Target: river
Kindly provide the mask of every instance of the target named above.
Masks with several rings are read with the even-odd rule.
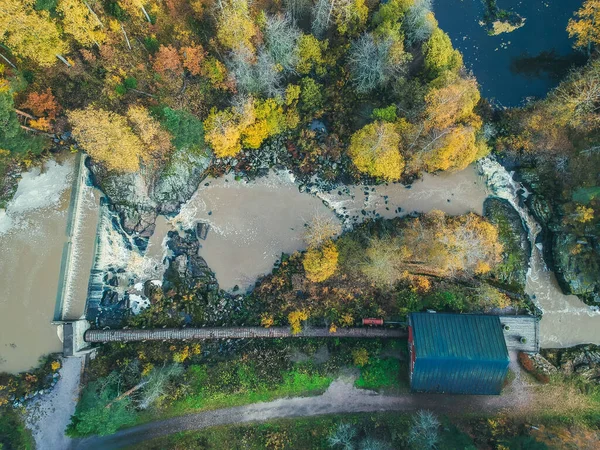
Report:
[[[512,174],[508,173],[499,163],[492,159],[486,158],[479,162],[492,194],[509,201],[521,217],[523,223],[527,229],[532,247],[532,251],[526,283],[526,291],[543,313],[540,323],[540,346],[547,348],[568,347],[584,343],[593,343],[600,344],[600,311],[585,304],[576,296],[563,294],[556,280],[554,273],[548,270],[543,260],[541,244],[535,244],[537,236],[541,228],[520,199],[528,195],[526,189],[512,178]]]
[[[497,105],[508,106],[518,106],[529,97],[541,98],[556,85],[572,64],[582,64],[585,60],[579,52],[574,52],[566,28],[568,21],[582,4],[582,0],[497,0],[498,8],[514,11],[526,19],[524,26],[512,32],[489,36],[484,28],[479,24],[484,12],[483,0],[434,0],[434,12],[441,28],[449,34],[454,46],[462,52],[467,69],[472,70],[481,88],[482,96]]]
[[[489,187],[474,165],[460,172],[425,176],[408,187],[398,184],[385,184],[378,186],[351,186],[328,192],[302,193],[291,175],[286,172],[274,172],[253,182],[237,181],[230,175],[216,179],[206,179],[175,218],[160,217],[145,254],[126,248],[132,245],[115,230],[110,220],[104,220],[99,228],[101,245],[99,257],[104,267],[122,268],[126,271],[120,276],[133,279],[130,285],[161,276],[161,261],[166,255],[165,238],[168,231],[192,226],[199,220],[211,226],[200,252],[216,275],[221,287],[230,291],[237,285],[242,291],[251,288],[257,278],[270,271],[283,252],[290,253],[305,248],[303,237],[305,226],[316,215],[339,220],[347,228],[367,218],[388,217],[440,209],[450,214],[481,213],[484,199],[491,193],[511,201],[532,231],[530,238],[534,241],[538,228],[528,212],[518,206],[519,187],[498,163],[486,168]],[[0,219],[0,296],[1,370],[13,372],[29,369],[41,355],[62,349],[56,327],[51,324],[59,289],[60,269],[65,243],[69,242],[67,222],[75,160],[70,156],[60,162],[50,161],[41,168],[25,173],[14,198]],[[539,250],[535,245],[527,282],[527,291],[544,313],[541,323],[541,345],[547,347],[561,347],[590,342],[600,342],[600,314],[593,311],[576,297],[562,295],[551,272],[546,270]],[[64,310],[64,317],[78,318],[83,312],[89,269],[92,263],[98,213],[98,192],[85,186],[81,194],[84,200],[78,226],[73,226],[73,270],[69,281],[71,301]]]
[[[26,370],[36,365],[40,356],[48,353],[62,351],[60,329],[51,323],[56,316],[62,314],[56,308],[58,296],[62,295],[62,286],[67,283],[67,302],[62,313],[63,317],[78,318],[83,315],[96,231],[95,224],[98,193],[90,187],[83,187],[81,207],[77,220],[70,225],[71,193],[78,160],[77,155],[68,155],[48,162],[23,174],[14,197],[0,214],[0,371],[15,372]],[[60,271],[66,260],[66,248],[71,237],[66,232],[72,228],[72,259],[67,276]]]

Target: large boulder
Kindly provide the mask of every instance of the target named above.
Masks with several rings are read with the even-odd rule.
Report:
[[[564,231],[554,232],[553,241],[553,247],[554,267],[559,281],[563,289],[568,293],[587,297],[591,297],[600,292],[600,251],[600,244],[594,239],[574,235]]]
[[[169,165],[163,170],[154,186],[150,195],[153,200],[158,206],[158,214],[174,214],[178,212],[181,204],[189,200],[198,187],[212,161],[212,153],[207,150],[190,151],[178,150],[172,156]]]
[[[165,291],[174,290],[182,293],[193,292],[218,292],[218,285],[214,273],[211,271],[206,262],[199,254],[200,244],[197,236],[195,230],[187,230],[180,234],[174,231],[169,232],[167,244],[171,254],[168,259],[168,266],[164,276],[163,289]]]
[[[531,246],[528,238],[528,234],[517,211],[512,207],[508,201],[493,197],[485,199],[484,206],[484,215],[492,223],[498,227],[499,235],[499,239],[503,246],[504,250],[502,263],[497,266],[493,271],[492,276],[512,290],[520,292],[524,291],[529,260],[531,253]]]

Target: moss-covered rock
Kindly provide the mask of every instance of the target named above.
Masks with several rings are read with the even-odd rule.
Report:
[[[510,289],[520,293],[524,291],[528,266],[528,262],[531,254],[531,246],[528,239],[527,231],[523,225],[520,217],[518,213],[506,200],[490,197],[484,201],[484,214],[492,223],[498,227],[500,241],[504,247],[503,260],[501,264],[497,266],[491,276]]]
[[[554,264],[557,276],[564,290],[568,292],[589,299],[600,292],[600,243],[596,240],[591,238],[578,236],[565,232],[556,232],[553,237],[553,248]]]

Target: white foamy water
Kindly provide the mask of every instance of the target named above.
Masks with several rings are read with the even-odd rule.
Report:
[[[315,195],[322,199],[339,215],[345,216],[344,221],[347,228],[368,218],[378,217],[389,218],[405,215],[412,212],[424,213],[435,209],[440,210],[452,215],[457,215],[469,212],[482,213],[483,202],[487,196],[487,191],[485,183],[479,175],[475,166],[469,166],[466,170],[450,173],[443,173],[438,175],[424,174],[422,179],[416,181],[408,187],[398,183],[370,186],[360,185],[327,192],[315,191]]]
[[[44,163],[43,167],[37,167],[23,174],[13,198],[7,205],[6,211],[0,211],[0,235],[16,230],[22,231],[29,226],[36,226],[30,219],[27,214],[36,210],[47,209],[52,213],[58,212],[53,207],[57,206],[61,200],[63,193],[71,187],[73,168],[72,162],[65,162],[61,163],[51,160]]]
[[[490,158],[485,158],[479,164],[495,196],[508,200],[519,214],[528,231],[530,241],[532,245],[532,254],[527,275],[526,292],[532,297],[534,302],[543,312],[543,316],[540,322],[540,343],[542,347],[567,347],[587,343],[593,343],[600,344],[600,312],[584,303],[576,296],[563,294],[556,280],[554,273],[548,270],[543,260],[540,244],[534,245],[541,228],[526,208],[520,205],[519,196],[527,197],[528,193],[521,184],[514,180],[511,173],[507,172],[502,165]]]
[[[98,246],[95,259],[94,269],[105,272],[111,269],[118,271],[119,285],[116,290],[122,293],[149,279],[161,278],[165,268],[160,257],[148,256],[138,248],[133,239],[120,228],[116,229],[114,225],[117,221],[109,210],[108,205],[101,205],[100,224],[98,228]]]

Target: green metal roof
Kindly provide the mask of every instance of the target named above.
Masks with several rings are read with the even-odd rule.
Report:
[[[508,361],[509,359],[501,323],[498,316],[461,314],[433,313],[411,313],[410,320],[413,330],[414,342],[417,359],[443,359],[477,361]]]

